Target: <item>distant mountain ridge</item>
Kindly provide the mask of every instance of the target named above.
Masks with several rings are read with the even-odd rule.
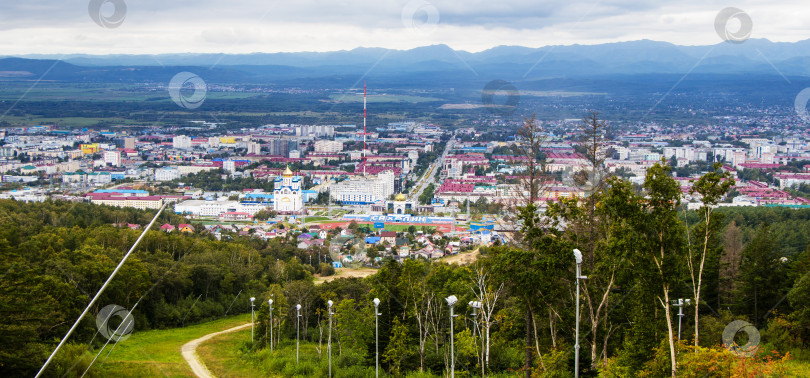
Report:
[[[166,80],[180,70],[188,70],[205,77],[208,82],[282,82],[288,80],[312,80],[322,77],[347,78],[367,74],[395,82],[416,79],[431,82],[437,77],[449,85],[456,81],[491,78],[510,80],[528,80],[551,77],[580,77],[592,75],[709,73],[736,74],[748,73],[793,76],[810,76],[810,39],[796,42],[774,42],[764,39],[751,39],[740,44],[721,43],[707,46],[682,46],[664,42],[645,40],[589,45],[548,46],[537,48],[517,46],[500,46],[476,53],[453,49],[446,45],[434,45],[405,50],[377,48],[357,48],[349,51],[234,54],[86,55],[30,55],[0,59],[0,79],[9,80],[15,78],[43,75],[50,67],[47,77],[55,80],[100,81]]]

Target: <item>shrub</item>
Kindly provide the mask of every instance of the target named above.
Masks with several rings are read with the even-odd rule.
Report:
[[[330,264],[324,263],[320,263],[320,272],[321,276],[325,277],[327,276],[331,276],[335,274],[335,268]]]

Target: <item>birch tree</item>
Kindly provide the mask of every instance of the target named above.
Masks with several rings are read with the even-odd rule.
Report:
[[[722,163],[714,163],[712,171],[701,176],[693,185],[690,191],[693,194],[698,193],[701,197],[702,206],[699,211],[704,221],[702,229],[704,233],[703,237],[702,250],[698,256],[693,256],[692,248],[688,248],[689,253],[687,261],[690,276],[695,309],[694,310],[695,323],[694,330],[694,345],[699,347],[699,314],[703,274],[711,237],[717,228],[712,222],[713,209],[716,205],[735,183],[729,172],[721,172]]]

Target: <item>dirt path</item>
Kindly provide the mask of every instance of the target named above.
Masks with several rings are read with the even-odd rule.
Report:
[[[317,285],[326,282],[339,278],[363,278],[374,274],[379,270],[371,268],[360,268],[356,269],[348,268],[338,268],[335,275],[331,276],[323,277],[315,277],[314,283]]]
[[[443,258],[440,260],[449,264],[468,265],[474,263],[477,259],[479,255],[479,249],[475,249],[474,251],[470,252],[461,253],[447,257]]]
[[[182,355],[191,368],[195,375],[201,378],[212,378],[213,376],[196,354],[196,348],[202,343],[218,335],[231,332],[237,331],[251,326],[251,323],[241,325],[222,331],[212,333],[191,341],[183,345],[181,349]]]

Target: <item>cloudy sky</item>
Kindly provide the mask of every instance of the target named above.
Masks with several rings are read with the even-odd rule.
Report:
[[[690,0],[672,1],[632,0],[284,0],[27,0],[23,1],[3,1],[0,8],[0,55],[81,53],[98,54],[118,53],[123,54],[202,52],[243,53],[257,52],[328,51],[366,47],[405,49],[440,43],[475,53],[498,45],[519,45],[533,47],[552,45],[589,44],[647,39],[690,45],[707,45],[722,42],[715,29],[715,18],[723,8],[736,7],[747,13],[752,21],[751,37],[782,41],[796,41],[810,38],[810,7],[805,0],[746,0],[736,1]],[[728,25],[732,32],[739,28],[739,21],[733,18]]]

